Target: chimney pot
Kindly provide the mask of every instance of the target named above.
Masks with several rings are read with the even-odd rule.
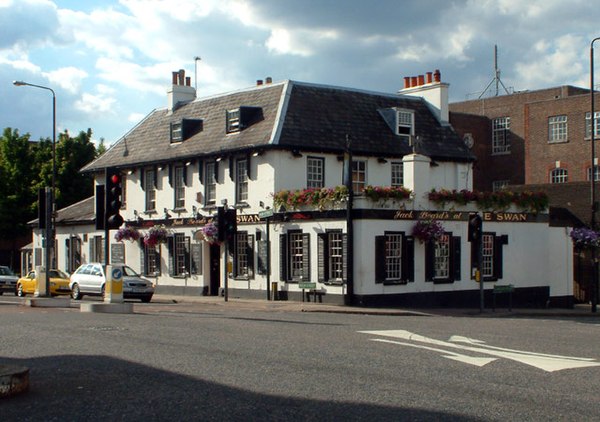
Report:
[[[426,83],[428,84],[432,83],[432,72],[426,72]]]
[[[267,84],[271,84],[272,82],[272,78],[268,76],[267,78],[266,76],[266,82]]]
[[[419,75],[418,78],[418,84],[419,86],[424,85],[425,82],[424,75]]]
[[[441,82],[441,74],[439,70],[440,69],[436,69],[434,73],[434,81],[438,83]]]
[[[259,86],[263,85],[263,81],[259,79],[259,80],[256,81],[256,85]]]
[[[418,78],[416,76],[412,76],[411,79],[411,87],[415,87],[418,86]]]
[[[177,85],[178,73],[179,72],[173,71],[172,74],[172,83],[173,85]]]
[[[190,78],[189,76],[185,78],[186,86],[191,86],[191,76]]]
[[[179,77],[178,84],[182,86],[185,85],[185,71],[184,69],[180,69],[178,73],[179,73]]]
[[[406,88],[410,88],[410,77],[404,77],[404,86],[405,90]]]

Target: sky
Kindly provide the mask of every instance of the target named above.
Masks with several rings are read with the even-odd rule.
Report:
[[[494,45],[502,84],[511,92],[566,85],[590,88],[590,42],[600,35],[600,9],[595,1],[579,0],[153,0],[0,0],[0,130],[9,127],[31,135],[33,140],[52,136],[52,93],[48,90],[12,84],[16,80],[51,88],[56,94],[56,133],[68,130],[72,136],[91,127],[95,143],[103,139],[107,146],[118,140],[154,109],[166,108],[172,72],[184,68],[200,98],[251,87],[260,79],[272,77],[274,82],[292,80],[396,94],[403,86],[404,76],[415,76],[438,69],[449,88],[450,102],[478,98],[490,85],[489,95],[495,95]]]

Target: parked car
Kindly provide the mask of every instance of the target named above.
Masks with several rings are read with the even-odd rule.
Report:
[[[9,267],[5,266],[0,266],[0,296],[5,292],[12,293],[16,295],[17,294],[16,285],[17,287],[17,282],[19,278]]]
[[[76,300],[80,300],[83,295],[95,295],[104,296],[105,290],[106,277],[103,264],[97,263],[90,263],[88,264],[82,264],[71,276],[69,285],[71,292],[71,297]],[[123,276],[123,299],[139,299],[143,302],[150,302],[154,293],[154,287],[151,281],[137,274],[131,267],[121,264],[112,264],[113,268],[117,268],[121,269]]]
[[[52,296],[61,295],[67,295],[71,293],[69,285],[69,275],[62,271],[54,269],[49,271],[49,277],[50,281],[49,286],[50,293]],[[31,271],[24,277],[18,279],[16,290],[19,297],[23,297],[27,294],[34,294],[35,292],[37,280],[37,276],[35,271]]]

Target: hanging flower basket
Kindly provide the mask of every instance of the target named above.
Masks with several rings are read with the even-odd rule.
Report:
[[[600,233],[588,228],[574,228],[570,233],[570,237],[571,237],[575,247],[581,250],[590,249],[600,246]]]
[[[140,232],[135,228],[127,226],[126,226],[117,230],[117,231],[114,236],[116,241],[120,242],[124,240],[137,241],[141,236]]]
[[[414,227],[413,226],[412,235],[416,238],[422,243],[426,243],[432,241],[437,241],[444,235],[445,231],[442,225],[439,221],[435,220],[418,220]]]
[[[215,223],[209,223],[200,229],[203,239],[210,244],[219,244],[218,237],[218,229]]]
[[[146,246],[153,247],[161,243],[166,243],[167,239],[168,233],[167,229],[163,226],[155,226],[150,228],[144,236],[143,241]]]

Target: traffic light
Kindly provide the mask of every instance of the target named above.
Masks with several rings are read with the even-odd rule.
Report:
[[[237,231],[237,216],[236,209],[234,208],[225,210],[225,239],[227,240],[230,253],[233,253],[235,245],[235,235]]]
[[[482,227],[482,220],[481,216],[477,213],[470,213],[468,223],[468,242],[477,242],[481,239]]]
[[[217,235],[218,241],[220,241],[221,242],[225,240],[225,212],[224,207],[218,207],[217,210],[217,214],[215,223],[217,227],[218,231],[218,237]]]
[[[123,223],[123,218],[120,214],[120,210],[122,203],[122,176],[119,170],[115,168],[106,168],[106,176],[105,191],[106,201],[105,208],[106,228],[111,229],[118,229]]]

